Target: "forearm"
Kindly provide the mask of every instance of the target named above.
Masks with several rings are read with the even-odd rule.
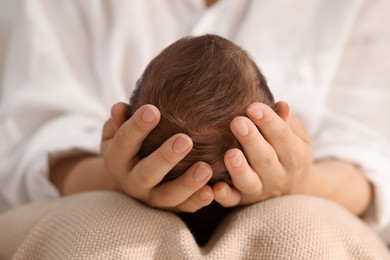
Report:
[[[86,156],[81,156],[65,158],[50,166],[50,179],[52,182],[58,189],[63,196],[85,191],[98,190],[114,190],[114,184],[112,179],[106,172],[103,159],[102,157],[95,155],[84,155]]]
[[[301,190],[304,194],[317,196],[329,199],[341,205],[347,209],[352,213],[359,216],[363,214],[369,207],[373,199],[373,193],[372,186],[359,168],[347,162],[336,160],[325,160],[314,163],[310,173]]]

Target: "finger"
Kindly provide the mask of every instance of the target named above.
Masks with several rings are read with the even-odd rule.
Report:
[[[311,142],[311,139],[304,125],[301,120],[300,120],[294,116],[291,116],[291,117],[288,122],[290,127],[295,134],[301,138],[301,140],[302,140],[308,144],[312,143]]]
[[[252,122],[257,126],[264,137],[272,146],[277,145],[281,143],[285,143],[286,137],[290,138],[291,131],[285,121],[280,117],[268,106],[262,103],[254,103],[249,105],[247,109],[247,113]]]
[[[261,181],[265,182],[264,173],[270,171],[267,169],[274,169],[279,166],[279,162],[278,157],[274,149],[264,138],[261,134],[257,128],[248,118],[244,117],[237,117],[232,120],[231,126],[231,130],[242,146],[246,157],[249,163],[254,170],[260,177]]]
[[[283,164],[287,164],[291,163],[290,160],[294,160],[295,157],[291,154],[292,149],[296,148],[297,144],[300,144],[300,139],[291,129],[288,123],[287,123],[280,117],[268,106],[262,103],[254,103],[248,106],[247,113],[250,118],[253,122],[259,129],[262,135],[272,146],[276,153],[278,158]]]
[[[135,197],[148,199],[152,188],[161,182],[165,175],[180,161],[189,153],[193,145],[192,141],[186,134],[176,134],[165,142],[154,152],[137,163],[134,167],[132,173],[127,175],[127,179],[125,180],[126,186],[137,188],[133,191],[127,190],[124,191],[131,192]]]
[[[278,116],[284,120],[286,122],[288,122],[290,118],[291,112],[289,105],[286,102],[280,101],[276,103],[277,108],[277,112]]]
[[[117,103],[112,106],[109,120],[106,121],[103,127],[102,141],[109,140],[107,139],[112,139],[119,127],[123,124],[125,120],[123,119],[124,117],[121,118],[120,114],[123,113],[124,116],[125,111],[128,107],[128,105],[120,102],[121,103]]]
[[[103,126],[102,137],[102,141],[100,147],[101,155],[102,153],[103,157],[106,157],[108,152],[109,152],[109,148],[111,145],[111,140],[114,136],[117,130],[117,129],[114,122],[113,123],[112,117],[105,122]]]
[[[237,190],[244,194],[251,195],[255,196],[256,194],[260,195],[262,191],[263,184],[257,173],[250,167],[245,158],[241,150],[237,149],[231,149],[226,152],[224,159],[226,167],[232,179],[232,183]]]
[[[151,193],[151,205],[158,207],[163,207],[172,208],[182,204],[181,207],[182,209],[186,208],[186,210],[193,209],[198,209],[197,205],[200,203],[202,207],[202,201],[198,201],[198,197],[193,195],[204,186],[211,179],[212,175],[212,168],[207,164],[203,162],[198,162],[190,167],[184,174],[173,180],[162,184],[154,188]],[[190,200],[191,201],[185,202],[192,196],[193,196]],[[197,195],[204,195],[203,193]]]
[[[126,176],[128,172],[133,166],[132,161],[137,154],[143,141],[150,132],[158,123],[160,118],[160,114],[157,108],[151,105],[144,105],[134,113],[134,115],[121,126],[116,133],[110,145],[110,149],[106,161],[108,162],[109,172],[122,179]]]
[[[119,128],[127,119],[125,115],[126,115],[126,111],[129,109],[129,105],[125,103],[121,102],[117,102],[119,103],[114,104],[111,110],[111,118],[113,121],[116,127]]]
[[[205,186],[204,186],[200,189],[184,202],[177,207],[177,209],[181,212],[195,212],[204,207],[208,205],[213,201],[214,197],[213,191],[211,187],[207,185]]]
[[[229,186],[227,183],[223,182],[217,182],[213,187],[214,199],[220,204],[225,207],[233,207],[239,205],[241,202],[241,195],[239,191]]]
[[[301,120],[300,120],[294,116],[291,115],[291,111],[288,104],[286,102],[280,101],[276,103],[278,109],[277,110],[277,114],[289,125],[293,132],[299,136],[302,140],[308,143],[310,143],[310,139],[309,135],[306,130],[306,129]]]
[[[128,109],[128,105],[124,103],[120,102],[115,104],[114,104],[111,109],[111,117],[104,123],[103,127],[102,136],[102,140],[100,149],[103,156],[106,156],[108,149],[107,149],[111,142],[107,142],[107,141],[112,139],[119,128],[126,120],[125,116],[126,109]]]
[[[293,132],[297,135],[304,141],[308,143],[310,142],[310,138],[308,133],[307,133],[306,129],[301,120],[292,115],[291,116],[291,111],[289,106],[286,102],[280,101],[276,103],[277,109],[277,114],[289,125]]]

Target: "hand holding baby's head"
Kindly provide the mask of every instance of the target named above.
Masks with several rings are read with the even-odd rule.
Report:
[[[207,35],[203,36],[183,38],[170,45],[151,61],[138,81],[137,86],[131,97],[128,116],[132,115],[138,108],[145,104],[153,104],[161,111],[161,119],[158,125],[148,136],[143,143],[139,153],[140,158],[148,156],[170,137],[178,133],[186,133],[193,141],[193,148],[189,154],[166,175],[164,181],[171,180],[182,174],[189,167],[196,162],[203,161],[211,165],[213,172],[213,176],[210,182],[224,181],[230,183],[230,178],[225,166],[223,158],[226,151],[232,148],[240,148],[240,145],[230,130],[230,123],[232,119],[240,115],[245,115],[245,111],[248,105],[254,102],[262,102],[274,108],[275,106],[273,97],[260,70],[244,50],[228,40],[216,35]]]

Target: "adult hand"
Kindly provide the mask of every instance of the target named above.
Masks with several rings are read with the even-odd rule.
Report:
[[[244,153],[238,149],[231,149],[225,155],[225,164],[231,176],[234,187],[230,187],[226,183],[220,182],[214,185],[213,189],[215,198],[220,204],[227,207],[239,205],[250,204],[281,195],[299,193],[306,177],[309,173],[313,163],[311,141],[301,122],[297,119],[290,115],[290,110],[286,102],[278,102],[278,115],[267,105],[260,103],[252,103],[246,110],[248,117],[236,117],[231,124],[231,129],[243,148]]]
[[[104,124],[101,148],[101,153],[104,159],[107,172],[112,176],[119,189],[130,196],[152,207],[163,208],[175,211],[193,212],[211,203],[214,198],[212,188],[206,184],[212,176],[212,170],[209,165],[203,162],[194,163],[184,174],[172,181],[160,184],[165,175],[181,160],[187,155],[192,148],[192,141],[187,135],[177,134],[168,139],[162,146],[146,158],[140,159],[137,155],[143,141],[160,120],[160,111],[152,105],[145,105],[138,109],[130,119],[126,121],[125,112],[128,107],[125,103],[117,103],[112,107],[111,118]]]

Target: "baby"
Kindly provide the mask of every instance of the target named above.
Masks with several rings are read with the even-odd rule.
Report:
[[[139,80],[130,100],[130,106],[127,116],[129,117],[140,107],[145,104],[153,104],[161,111],[161,120],[155,129],[148,135],[139,152],[141,158],[146,157],[160,146],[170,137],[177,133],[186,133],[193,141],[193,149],[181,162],[168,173],[163,181],[171,180],[182,174],[189,167],[196,162],[203,161],[211,165],[213,172],[213,178],[209,181],[210,185],[218,181],[224,181],[231,184],[231,180],[224,164],[224,155],[227,150],[236,147],[241,147],[229,128],[232,119],[240,115],[245,115],[245,111],[248,105],[254,102],[262,102],[275,109],[274,100],[265,80],[257,66],[243,49],[228,40],[216,35],[204,35],[206,36],[182,38],[169,46],[150,62]],[[185,222],[193,234],[198,244],[203,245],[207,242],[220,222],[232,209],[223,207],[214,201],[208,206],[201,209],[194,213],[178,213],[179,217]]]
[[[231,184],[230,177],[224,164],[224,155],[227,150],[236,147],[240,149],[240,145],[229,128],[232,119],[240,115],[245,115],[245,111],[248,105],[256,101],[264,103],[275,109],[274,99],[263,76],[257,66],[243,49],[228,40],[216,35],[203,35],[205,36],[183,38],[170,45],[151,61],[138,81],[136,88],[130,99],[130,108],[127,116],[129,117],[140,107],[145,104],[153,104],[161,111],[161,119],[157,127],[151,132],[143,143],[139,153],[140,158],[146,157],[160,146],[170,137],[177,133],[186,133],[193,141],[193,149],[183,160],[166,175],[164,181],[171,180],[182,174],[189,167],[196,162],[203,161],[211,165],[214,174],[209,183],[210,185],[218,181],[224,181]]]

